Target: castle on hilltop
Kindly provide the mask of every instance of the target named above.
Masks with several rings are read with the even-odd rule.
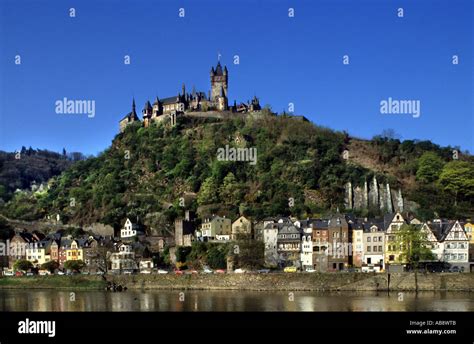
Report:
[[[142,110],[143,124],[146,128],[153,122],[159,122],[168,121],[172,125],[176,124],[176,118],[181,115],[202,112],[227,112],[244,113],[257,111],[261,110],[258,97],[254,96],[252,100],[238,105],[234,99],[234,105],[229,106],[228,101],[228,78],[229,74],[226,66],[223,69],[219,61],[216,67],[211,67],[210,76],[211,88],[206,97],[206,92],[198,92],[193,88],[192,93],[186,93],[186,88],[183,83],[182,90],[175,96],[160,99],[158,96],[152,105],[148,100]],[[123,132],[128,125],[140,120],[136,112],[135,100],[132,101],[132,111],[119,121],[120,129]]]

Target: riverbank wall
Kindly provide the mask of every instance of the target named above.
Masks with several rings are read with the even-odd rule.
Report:
[[[125,286],[129,289],[208,290],[302,291],[415,291],[415,275],[411,273],[388,273],[374,274],[351,273],[271,273],[269,274],[227,274],[199,275],[107,275],[107,281]],[[100,276],[46,276],[24,277],[0,277],[0,288],[18,289],[105,289],[106,281]],[[418,291],[474,291],[474,273],[428,273],[426,274],[418,274]]]

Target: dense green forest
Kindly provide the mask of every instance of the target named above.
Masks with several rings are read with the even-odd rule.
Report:
[[[404,179],[414,178],[416,182],[403,192],[420,206],[419,215],[423,217],[438,216],[471,216],[473,212],[474,186],[474,164],[472,156],[461,154],[458,160],[452,158],[452,148],[442,148],[430,142],[404,141],[380,136],[364,143],[375,152],[378,163],[394,166],[395,170],[382,173],[344,160],[343,153],[351,144],[351,139],[347,134],[316,126],[312,123],[286,116],[268,116],[236,118],[229,120],[180,118],[175,128],[155,124],[145,129],[138,122],[116,136],[110,147],[98,156],[77,162],[58,176],[45,175],[44,180],[50,177],[48,191],[32,193],[17,193],[0,211],[11,217],[30,220],[43,218],[48,215],[60,214],[63,222],[81,225],[98,221],[118,227],[127,215],[164,232],[175,217],[181,215],[185,208],[195,210],[203,215],[217,213],[233,217],[240,213],[259,219],[272,215],[316,216],[339,209],[343,212],[344,184],[350,180],[357,183],[376,175],[379,180],[385,180],[395,185],[404,185]],[[256,147],[258,160],[254,166],[248,162],[220,161],[216,158],[217,149],[226,147]]]
[[[0,198],[6,201],[12,197],[14,191],[18,189],[29,189],[34,182],[40,184],[47,181],[52,177],[58,175],[68,167],[70,166],[73,161],[85,158],[80,153],[68,154],[64,149],[62,154],[46,150],[38,150],[31,148],[22,147],[18,152],[10,153],[0,151]]]

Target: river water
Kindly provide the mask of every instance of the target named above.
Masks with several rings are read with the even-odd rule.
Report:
[[[166,290],[113,292],[97,291],[17,290],[0,290],[0,311],[183,311],[326,311],[474,311],[474,293],[462,292],[419,292],[418,294],[407,292],[402,293],[396,292],[330,292],[265,292],[243,291],[183,291]]]

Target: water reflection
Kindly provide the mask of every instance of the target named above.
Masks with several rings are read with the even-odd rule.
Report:
[[[75,291],[75,300],[71,301],[71,291],[33,290],[0,290],[0,311],[178,311],[298,311],[454,311],[474,311],[474,294],[470,293],[444,292],[421,292],[417,294],[405,292],[401,302],[399,293],[353,292],[336,292],[332,293],[312,292],[262,292],[240,291],[185,291],[183,295],[178,291],[161,290],[153,291],[128,291],[120,293],[97,291]]]

